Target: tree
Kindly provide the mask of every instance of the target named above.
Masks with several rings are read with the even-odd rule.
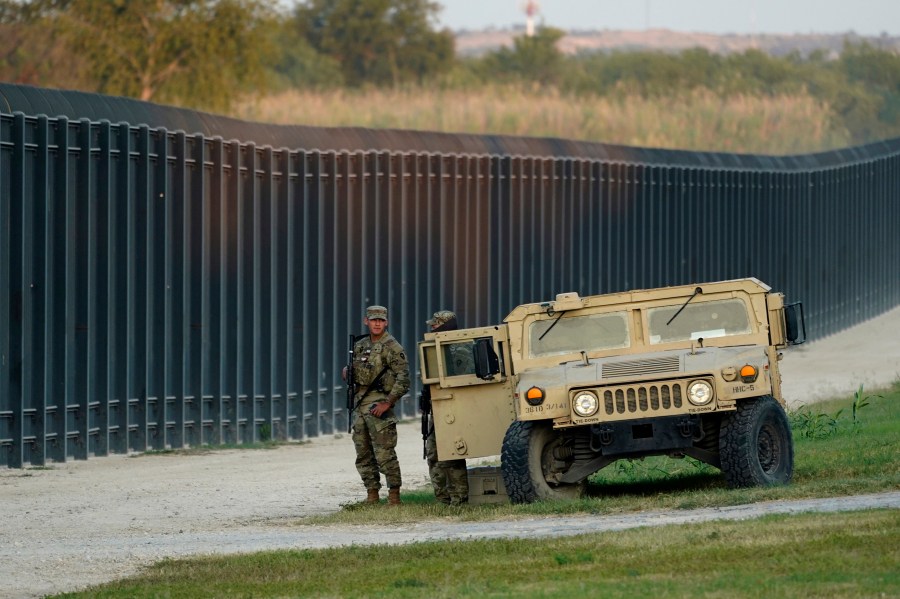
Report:
[[[858,139],[865,140],[877,139],[899,134],[900,130],[900,54],[894,51],[877,48],[867,43],[845,45],[837,67],[847,82],[846,88],[856,88],[861,92],[848,98],[844,96],[832,103],[849,128],[857,134]]]
[[[734,94],[744,93],[755,94],[764,94],[795,93],[800,91],[799,78],[799,69],[795,60],[775,57],[755,49],[750,49],[738,54],[732,54],[724,59],[722,76],[726,92]]]
[[[299,31],[318,52],[334,59],[339,64],[346,83],[353,86],[366,84],[395,85],[411,81],[420,82],[446,71],[452,66],[454,58],[454,41],[450,30],[435,31],[432,23],[441,7],[436,3],[426,0],[308,0],[295,9],[295,20]]]
[[[0,80],[38,86],[48,86],[72,89],[95,89],[82,59],[67,48],[65,42],[55,35],[47,21],[31,3],[14,0],[0,0]]]
[[[506,78],[539,83],[543,85],[553,85],[559,82],[565,62],[561,52],[556,45],[566,33],[561,30],[549,27],[541,27],[534,36],[518,36],[513,39],[513,49],[504,47],[486,56],[482,67],[486,73],[494,73]]]
[[[273,43],[278,49],[279,57],[271,64],[274,86],[281,91],[286,88],[309,89],[336,89],[344,86],[344,79],[339,64],[332,58],[316,51],[304,37],[298,35],[296,26],[292,19],[286,19],[279,22],[279,27],[271,31]]]
[[[227,110],[236,93],[262,85],[265,64],[271,51],[264,28],[273,22],[274,14],[263,0],[34,0],[37,13],[68,46],[70,51],[84,60],[99,92],[134,97],[148,101],[181,103],[199,108]]]

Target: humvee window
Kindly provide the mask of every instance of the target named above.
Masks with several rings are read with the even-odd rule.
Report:
[[[452,376],[471,375],[475,374],[475,368],[473,354],[473,340],[466,340],[461,342],[441,344],[446,372],[445,376]]]
[[[422,365],[425,379],[439,379],[436,349],[434,346],[425,347]]]
[[[529,332],[531,357],[554,355],[599,350],[625,348],[630,346],[630,337],[626,312],[621,311],[609,313],[570,317],[563,313],[558,320],[554,319],[536,321],[531,324]]]
[[[752,333],[746,303],[738,299],[701,302],[684,305],[681,313],[675,316],[682,305],[653,308],[648,311],[650,340],[650,344],[658,344],[736,335]]]

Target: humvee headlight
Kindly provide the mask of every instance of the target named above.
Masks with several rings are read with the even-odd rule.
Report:
[[[528,404],[532,406],[537,406],[542,404],[544,400],[544,391],[538,387],[534,386],[526,390],[525,398]]]
[[[708,382],[702,380],[698,380],[691,383],[688,387],[688,398],[691,403],[695,405],[706,405],[712,400],[713,394],[712,388]]]
[[[597,396],[590,392],[583,391],[576,394],[573,399],[573,410],[578,416],[585,417],[592,416],[598,411],[599,403]]]
[[[755,366],[747,364],[740,369],[740,377],[744,383],[752,383],[757,379],[758,375],[758,370]]]

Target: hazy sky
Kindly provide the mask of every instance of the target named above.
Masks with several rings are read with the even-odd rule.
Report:
[[[563,29],[613,29],[642,30],[646,28],[662,28],[685,32],[732,33],[750,34],[759,33],[840,33],[852,30],[859,34],[874,36],[882,34],[900,35],[900,0],[539,0],[540,13],[536,22]],[[454,30],[463,29],[504,28],[525,23],[524,0],[436,0],[444,7],[439,23]]]

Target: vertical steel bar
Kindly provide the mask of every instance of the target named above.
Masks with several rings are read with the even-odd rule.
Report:
[[[202,350],[204,333],[202,304],[203,290],[208,274],[204,269],[203,252],[204,228],[203,213],[206,182],[204,169],[206,144],[202,134],[183,138],[184,152],[180,159],[183,163],[183,177],[179,178],[183,185],[181,210],[182,228],[179,237],[182,248],[181,296],[179,301],[181,313],[182,361],[180,368],[181,387],[184,403],[182,414],[184,421],[183,443],[187,446],[197,446],[202,444],[202,428],[204,396],[201,383],[202,375]]]
[[[149,390],[150,334],[148,330],[150,301],[149,297],[151,270],[149,241],[151,229],[150,222],[153,197],[152,182],[151,134],[147,125],[137,128],[135,143],[134,162],[134,194],[128,197],[127,272],[128,287],[127,322],[127,411],[128,433],[127,448],[133,451],[143,451],[148,448],[151,431],[149,422],[150,408],[148,401]]]
[[[271,238],[271,308],[273,315],[270,346],[273,404],[271,417],[273,422],[271,434],[273,439],[287,440],[290,426],[290,391],[287,372],[290,367],[289,356],[288,331],[292,325],[289,317],[287,300],[289,293],[288,279],[290,272],[288,265],[289,256],[288,235],[288,182],[289,154],[287,150],[280,150],[274,153],[271,165],[273,182],[275,186],[272,196],[273,203],[270,222]]]
[[[171,191],[166,195],[164,248],[165,258],[165,399],[164,403],[166,440],[166,447],[181,448],[187,444],[187,397],[185,393],[184,367],[185,363],[185,328],[184,291],[186,256],[184,240],[185,230],[185,206],[187,202],[187,192],[186,137],[183,131],[175,131],[171,138],[172,146],[171,168],[166,179]]]
[[[284,201],[286,205],[286,245],[287,249],[286,274],[286,301],[287,305],[286,324],[286,362],[287,366],[286,379],[288,398],[287,410],[288,439],[304,439],[302,426],[303,378],[302,318],[301,305],[303,278],[299,234],[303,182],[297,168],[298,156],[286,149],[283,151],[284,171]]]
[[[331,267],[331,257],[337,255],[339,245],[337,205],[339,201],[338,192],[340,165],[338,153],[332,151],[322,155],[323,170],[320,174],[320,187],[324,192],[319,198],[319,247],[317,267],[320,272],[317,311],[320,324],[316,352],[318,366],[316,428],[319,434],[328,434],[333,416],[342,404],[338,402],[334,389],[336,357],[333,352],[325,351],[337,334],[333,317],[332,298],[338,297],[337,275]],[[378,278],[382,272],[381,244],[373,248],[376,274],[376,298]],[[373,221],[376,231],[381,231],[382,218],[380,205],[376,207]],[[387,302],[383,299],[375,301]]]
[[[110,343],[110,334],[116,331],[110,328],[109,316],[114,306],[110,302],[109,274],[111,269],[109,247],[112,238],[109,224],[114,194],[113,168],[112,129],[109,121],[101,120],[98,126],[98,147],[90,149],[91,164],[96,175],[90,198],[88,233],[89,239],[89,325],[89,341],[92,348],[89,370],[93,380],[88,389],[90,451],[95,455],[100,456],[109,454],[110,416],[109,372],[116,354]]]
[[[18,113],[13,116],[12,137],[12,153],[9,172],[9,194],[0,217],[0,235],[5,242],[2,248],[5,273],[0,273],[0,282],[4,283],[2,290],[6,303],[0,307],[0,314],[7,328],[4,338],[0,342],[0,361],[5,371],[4,398],[9,409],[4,409],[4,416],[11,419],[10,431],[12,440],[9,446],[9,463],[16,468],[24,466],[28,452],[25,446],[33,441],[25,438],[27,427],[33,416],[33,409],[27,405],[24,380],[23,347],[26,343],[23,330],[26,320],[30,316],[30,306],[25,305],[26,292],[23,287],[24,245],[23,212],[30,199],[26,197],[25,173],[27,121],[24,113]]]
[[[253,437],[255,441],[266,441],[271,439],[273,428],[273,389],[272,346],[274,334],[273,325],[277,322],[273,313],[272,272],[273,257],[272,252],[274,239],[271,221],[275,195],[273,175],[273,152],[271,147],[264,147],[253,154],[258,190],[254,194],[253,262],[254,350],[254,416]]]
[[[88,387],[91,374],[88,370],[88,360],[94,358],[88,339],[89,316],[87,306],[90,282],[87,263],[89,253],[88,226],[90,194],[90,171],[91,122],[83,118],[77,124],[77,168],[66,173],[67,180],[70,176],[75,180],[74,191],[69,188],[67,197],[66,264],[66,284],[67,318],[66,331],[67,345],[66,368],[67,383],[66,398],[67,422],[67,454],[77,459],[86,459],[88,455]]]
[[[254,443],[255,356],[254,283],[254,260],[253,251],[255,220],[254,216],[256,165],[256,144],[248,144],[240,149],[241,163],[239,185],[237,236],[238,256],[238,335],[237,346],[238,382],[237,411],[238,441],[242,443]]]
[[[128,274],[128,247],[130,230],[128,216],[134,193],[131,164],[131,131],[128,123],[118,123],[113,132],[116,147],[114,167],[110,183],[114,187],[108,202],[109,207],[107,256],[109,266],[107,282],[110,297],[108,317],[109,345],[107,375],[109,410],[109,451],[117,453],[126,453],[128,449],[128,422],[129,396],[127,375],[129,366],[128,361]]]
[[[303,323],[302,348],[303,363],[302,428],[304,437],[318,435],[318,380],[317,365],[319,321],[316,314],[320,273],[316,267],[319,242],[319,198],[322,192],[321,185],[322,158],[320,152],[301,152],[300,163],[301,209],[300,223],[301,262],[302,281],[300,289],[301,301],[301,319]]]
[[[51,287],[51,270],[52,248],[50,244],[53,201],[51,183],[52,166],[50,148],[51,143],[50,120],[42,114],[36,121],[36,143],[33,179],[34,185],[32,215],[32,225],[28,228],[33,236],[32,245],[34,255],[31,268],[27,269],[32,293],[34,327],[32,331],[33,346],[28,359],[33,365],[31,389],[25,392],[25,397],[30,398],[35,410],[33,434],[36,438],[32,448],[31,463],[43,465],[54,453],[53,446],[59,442],[54,430],[48,427],[49,415],[54,409],[54,398],[49,394],[50,380],[49,372],[53,354],[50,348],[56,341],[48,332],[53,323],[48,310],[52,304]]]
[[[224,174],[228,177],[223,186],[222,227],[222,259],[221,266],[224,277],[222,288],[222,311],[224,316],[220,324],[222,344],[226,349],[222,354],[221,370],[223,398],[221,410],[223,438],[226,443],[242,443],[240,416],[241,412],[241,375],[240,366],[242,338],[241,334],[242,318],[241,286],[242,282],[241,248],[242,238],[241,234],[242,166],[242,151],[239,142],[233,141],[226,146],[228,163]]]
[[[167,129],[161,128],[154,132],[153,139],[155,158],[153,163],[147,212],[147,282],[146,286],[147,300],[147,399],[148,447],[159,451],[167,447],[167,425],[166,402],[168,383],[166,374],[168,323],[166,318],[170,295],[168,276],[168,220],[167,207],[169,192],[169,135]]]
[[[223,140],[220,136],[210,140],[211,149],[204,149],[204,162],[200,168],[205,181],[202,199],[202,281],[201,296],[202,326],[201,377],[200,385],[203,399],[201,413],[201,443],[213,445],[222,443],[224,424],[222,416],[224,382],[222,373],[224,361],[229,349],[224,341],[222,334],[225,325],[223,280],[227,273],[224,265],[225,253],[224,226],[225,198],[226,194],[224,168],[225,160]],[[209,165],[205,164],[207,150],[209,154]]]
[[[11,324],[10,311],[11,288],[10,275],[10,266],[11,254],[10,250],[11,228],[10,215],[12,198],[6,191],[15,156],[16,149],[9,138],[14,136],[18,116],[12,117],[0,114],[0,453],[0,463],[17,469],[22,466],[20,453],[15,446],[21,434],[16,429],[16,422],[21,420],[20,408],[13,405],[10,396],[10,328]]]
[[[399,318],[395,317],[394,323],[399,322],[399,329],[394,325],[395,334],[399,332],[398,338],[410,357],[410,377],[415,375],[414,341],[419,335],[420,327],[415,326],[413,317],[415,302],[411,295],[415,293],[415,287],[410,280],[411,264],[415,258],[409,232],[411,228],[411,206],[409,198],[410,190],[414,185],[410,165],[411,153],[399,153],[397,157],[396,187],[394,188],[396,199],[392,204],[397,212],[392,219],[397,231],[397,255],[396,262],[400,267],[395,269],[395,284],[398,291],[397,304],[393,309]],[[413,402],[408,401],[409,393],[401,398],[397,407],[397,415],[401,417],[414,415]],[[336,331],[335,338],[337,344],[340,338]],[[340,369],[340,365],[336,364],[336,371]],[[336,403],[340,407],[340,398]],[[411,385],[410,392],[415,388]]]
[[[43,368],[45,364],[42,344],[43,340],[41,324],[44,320],[42,295],[39,289],[42,285],[44,239],[43,228],[46,197],[47,159],[45,155],[47,137],[46,120],[25,119],[23,132],[29,139],[22,138],[20,166],[13,170],[12,195],[15,203],[19,203],[18,216],[13,218],[13,222],[20,219],[21,228],[16,245],[20,245],[20,265],[21,269],[19,289],[13,291],[20,296],[21,402],[22,410],[21,463],[43,464],[45,451],[44,420]]]

